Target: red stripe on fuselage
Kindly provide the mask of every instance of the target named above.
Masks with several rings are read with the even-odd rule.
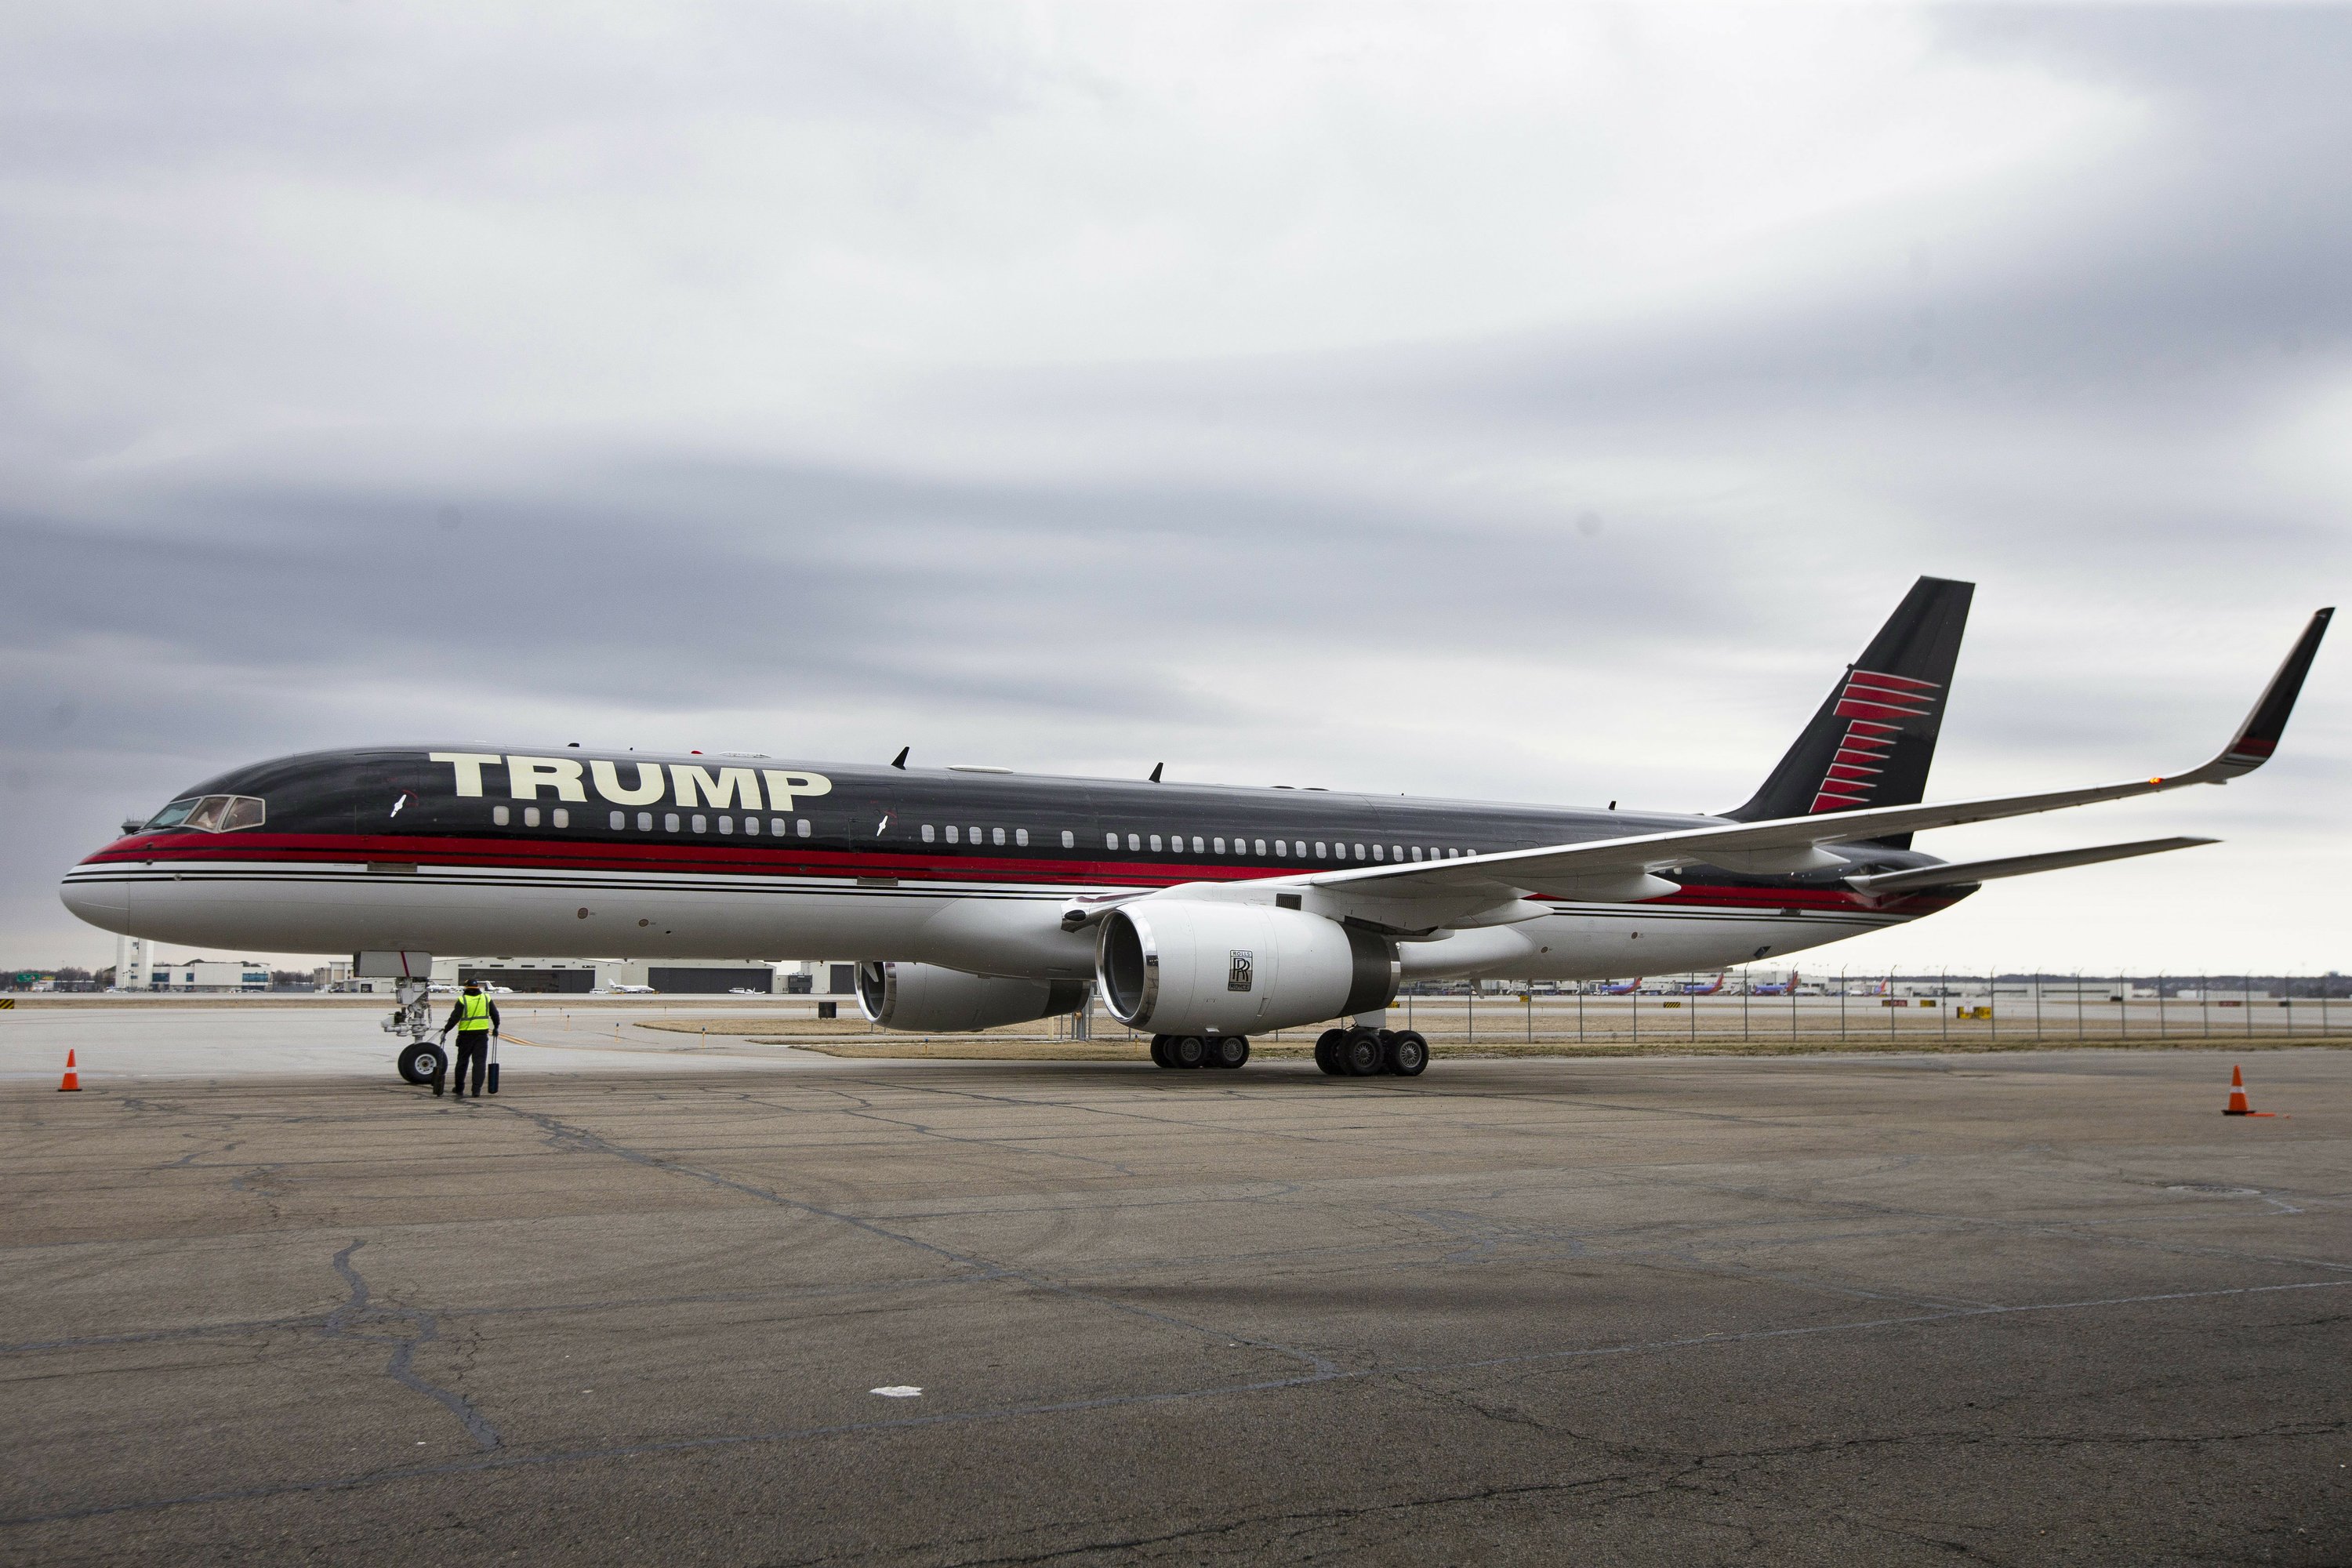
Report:
[[[899,879],[1159,888],[1193,881],[1243,881],[1312,872],[1317,867],[1243,867],[1172,861],[1047,860],[993,857],[935,858],[919,850],[853,852],[695,844],[271,834],[242,832],[233,836],[164,834],[123,840],[86,858],[84,866],[177,860],[220,861],[425,864],[460,868],[837,878],[886,877]],[[1731,908],[1887,909],[1893,900],[1871,906],[1846,889],[1691,884],[1650,903],[1685,907],[1705,904]],[[1914,895],[1903,907],[1912,908],[1927,895]]]

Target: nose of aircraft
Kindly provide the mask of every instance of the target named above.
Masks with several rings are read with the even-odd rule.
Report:
[[[59,897],[68,910],[84,921],[106,930],[120,930],[130,915],[129,889],[123,882],[98,881],[70,876],[60,884]]]

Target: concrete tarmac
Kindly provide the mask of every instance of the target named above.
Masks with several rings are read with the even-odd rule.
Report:
[[[508,1058],[505,1093],[465,1104],[397,1084],[377,1053],[349,1069],[104,1079],[77,1097],[19,1079],[0,1087],[1,1559],[9,1562],[1115,1563],[2337,1563],[2352,1562],[2352,1052],[2284,1049],[2249,1058],[2261,1120],[2221,1117],[2228,1054],[2070,1052],[2015,1056],[1439,1062],[1420,1080],[1333,1080],[1289,1061],[1184,1074],[1119,1064],[671,1063],[661,1074]]]

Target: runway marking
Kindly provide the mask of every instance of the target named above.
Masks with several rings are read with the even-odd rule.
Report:
[[[1136,1407],[1337,1384],[1720,1346],[1960,1321],[1985,1317],[2096,1310],[2352,1287],[2352,1279],[2332,1279],[2053,1302],[1968,1307],[1947,1311],[1830,1324],[1679,1337],[1626,1344],[1583,1347],[1391,1367],[1313,1371],[1288,1377],[1153,1393],[1117,1394],[987,1409],[563,1450],[533,1455],[501,1452],[471,1459],[376,1471],[361,1475],[216,1489],[173,1498],[95,1505],[0,1519],[0,1527],[49,1523],[195,1505],[352,1489],[411,1479],[813,1440],[851,1435],[994,1422],[1115,1408]],[[2125,1437],[2076,1436],[2063,1440],[2087,1443],[2148,1440],[2144,1433]],[[2340,1430],[2340,1424],[2307,1429]]]

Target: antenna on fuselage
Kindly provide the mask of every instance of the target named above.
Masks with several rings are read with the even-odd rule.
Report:
[[[1149,776],[1149,781],[1156,784],[1161,782],[1161,778],[1164,763],[1155,763],[1155,765]]]
[[[889,764],[893,768],[904,770],[910,752],[910,746],[902,746],[900,751]]]

